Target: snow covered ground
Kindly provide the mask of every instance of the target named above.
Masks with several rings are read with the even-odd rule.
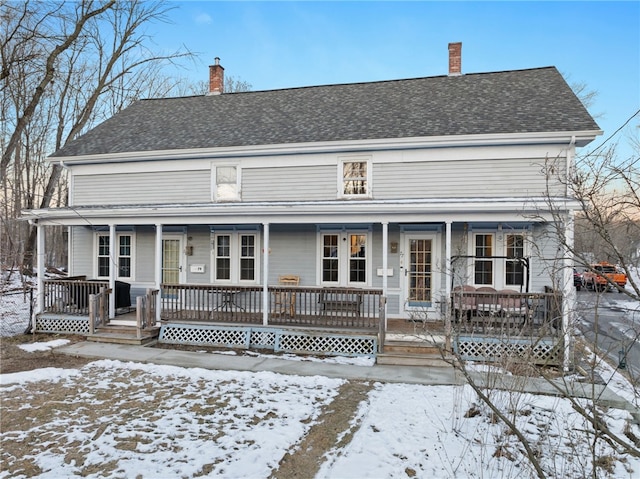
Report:
[[[272,373],[229,372],[102,360],[78,369],[45,369],[0,375],[0,413],[2,420],[0,435],[0,479],[12,477],[167,478],[217,477],[226,478],[266,478],[275,472],[285,454],[299,454],[302,441],[314,428],[321,428],[323,416],[330,414],[344,380],[321,377],[288,376]],[[323,452],[316,478],[394,478],[417,477],[452,478],[521,478],[536,477],[519,442],[478,398],[469,386],[437,386],[373,383],[332,446]],[[579,478],[591,476],[592,436],[585,433],[589,428],[567,399],[495,390],[489,391],[495,403],[514,420],[533,446],[548,477]],[[600,441],[594,452],[601,467],[597,477],[629,478],[640,477],[640,459],[619,453]],[[627,440],[624,430],[640,438],[640,430],[627,411],[608,409],[603,419],[608,427]],[[599,375],[608,378],[618,394],[631,400],[636,399],[626,378],[602,363]],[[61,341],[24,345],[27,352],[61,347]]]
[[[320,377],[285,376],[269,372],[253,373],[214,371],[103,360],[93,362],[80,370],[51,368],[0,376],[3,419],[0,477],[142,477],[149,478],[190,477],[268,478],[286,453],[295,451],[306,434],[331,407],[343,380]],[[480,404],[469,386],[431,386],[375,383],[341,435],[353,435],[347,442],[328,449],[316,478],[464,477],[534,477],[515,437]],[[579,478],[589,475],[589,449],[583,421],[567,400],[536,395],[493,391],[494,400],[509,413],[536,448],[549,477]],[[610,468],[609,475],[600,470],[600,477],[639,477],[640,460],[618,454],[601,444],[597,453]],[[622,432],[630,415],[612,408],[606,415],[607,426]],[[30,418],[27,428],[12,428],[12,423],[25,417]],[[22,447],[30,451],[26,456],[16,454]]]
[[[10,294],[0,294],[0,337],[6,337],[18,335],[24,333],[29,323],[30,315],[30,305],[31,297],[28,293],[24,294],[20,292],[13,292]]]

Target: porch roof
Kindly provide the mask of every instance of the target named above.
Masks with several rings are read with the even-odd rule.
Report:
[[[567,198],[557,198],[533,200],[529,198],[502,198],[498,199],[476,198],[438,198],[401,200],[264,202],[183,204],[102,205],[26,210],[22,218],[42,224],[73,225],[117,224],[198,224],[263,223],[298,224],[337,223],[462,222],[476,221],[521,222],[525,220],[531,222],[543,222],[552,220],[548,200],[552,203],[557,211],[570,211],[579,208],[577,201]]]

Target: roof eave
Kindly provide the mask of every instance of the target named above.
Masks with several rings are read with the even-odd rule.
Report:
[[[68,165],[95,164],[184,159],[246,157],[273,155],[277,156],[298,154],[365,151],[378,151],[412,149],[460,147],[548,144],[569,144],[573,142],[578,147],[583,147],[603,133],[602,129],[601,130],[523,133],[489,134],[421,137],[335,141],[281,144],[166,150],[138,151],[92,155],[65,156],[49,157],[47,162]]]
[[[555,198],[497,198],[492,200],[485,198],[446,198],[415,200],[375,200],[362,202],[340,201],[264,202],[214,204],[210,203],[182,205],[175,204],[157,205],[138,205],[111,207],[55,208],[23,211],[22,219],[43,224],[72,225],[125,224],[155,224],[161,219],[168,224],[262,223],[266,221],[276,223],[313,223],[331,221],[355,221],[359,218],[363,221],[405,221],[408,215],[415,221],[435,221],[457,215],[467,220],[472,217],[495,214],[509,214],[519,217],[551,218],[548,206],[550,201],[558,211],[569,211],[579,209],[579,203],[570,198],[559,197]]]

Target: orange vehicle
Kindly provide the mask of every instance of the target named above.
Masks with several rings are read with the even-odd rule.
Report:
[[[591,270],[588,270],[583,273],[583,279],[585,287],[592,290],[605,291],[611,287],[613,283],[624,289],[627,282],[627,278],[626,274],[614,265],[606,262],[601,262],[596,264],[591,264]]]

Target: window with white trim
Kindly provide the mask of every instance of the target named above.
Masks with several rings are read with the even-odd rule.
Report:
[[[133,274],[132,270],[133,262],[133,235],[129,234],[116,234],[116,255],[117,273],[116,278],[121,279],[133,279]],[[97,256],[96,269],[96,278],[109,278],[111,262],[110,254],[111,250],[110,239],[110,234],[97,234],[96,241]]]
[[[524,235],[520,234],[505,234],[505,255],[508,259],[505,259],[505,285],[510,286],[520,286],[524,284],[525,273],[525,269],[523,260],[525,256],[525,242]]]
[[[221,281],[231,281],[231,251],[230,247],[231,241],[231,235],[216,235],[215,240],[215,279]]]
[[[493,273],[494,266],[493,254],[494,234],[479,234],[474,234],[474,254],[475,258],[474,263],[474,283],[477,285],[492,285],[494,280]]]
[[[364,234],[349,234],[349,283],[366,283],[367,275],[367,260],[366,256],[367,250],[367,236]]]
[[[110,277],[110,235],[98,235],[97,239],[98,247],[98,252],[97,277]]]
[[[240,281],[255,281],[256,245],[255,243],[256,239],[255,235],[250,235],[240,234]]]
[[[369,252],[367,246],[370,240],[368,233],[350,232],[352,233],[322,233],[321,238],[321,254],[320,263],[322,284],[340,286],[352,285],[361,286],[368,284],[369,270]]]
[[[227,201],[236,201],[240,200],[240,178],[238,165],[214,165],[212,174],[214,179],[214,200],[222,202]]]
[[[258,263],[257,250],[257,235],[253,233],[249,234],[245,233],[234,232],[232,233],[217,233],[213,235],[214,255],[214,281],[235,283],[240,282],[255,282],[258,275],[257,267]]]
[[[371,195],[370,162],[368,159],[346,159],[341,161],[341,179],[340,192],[342,197],[368,197]]]
[[[338,283],[339,279],[339,264],[338,253],[339,235],[335,234],[325,234],[322,238],[323,243],[322,248],[322,283]]]

